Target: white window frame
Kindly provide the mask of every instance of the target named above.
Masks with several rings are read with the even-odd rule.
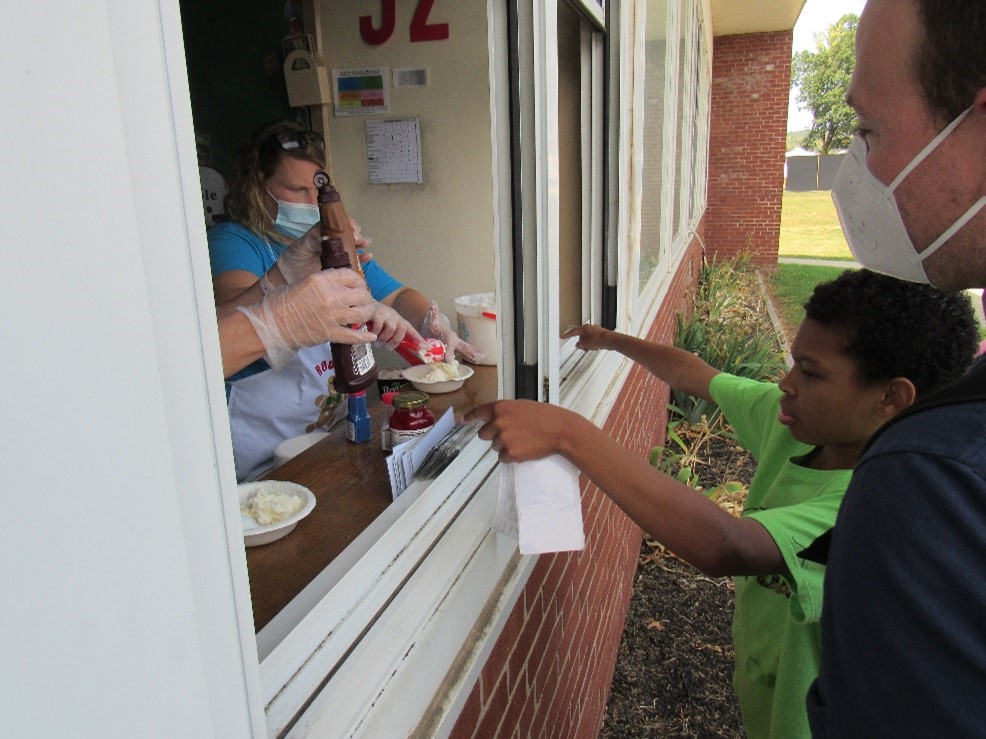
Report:
[[[428,486],[416,483],[258,635],[263,701],[270,735],[302,736],[307,735],[355,736],[378,731],[381,735],[444,734],[451,730],[488,653],[537,559],[518,554],[516,541],[490,531],[498,485],[496,456],[483,441],[468,445],[442,476]],[[511,225],[509,145],[497,146],[494,163],[497,263],[508,253]],[[490,68],[494,140],[505,144],[509,117],[503,70]],[[505,64],[505,12],[502,0],[488,0],[490,56],[496,66]],[[501,342],[500,394],[511,394],[514,383],[511,342]],[[501,325],[512,325],[512,287],[500,268],[497,289],[503,300]]]
[[[254,641],[245,559],[241,549],[232,465],[221,394],[210,396],[211,432],[221,495],[223,546],[216,543],[213,529],[194,523],[202,488],[183,490],[188,560],[201,563],[193,598],[203,618],[202,639],[233,625],[209,613],[217,591],[226,592],[238,615],[230,639],[239,646],[245,691],[254,733],[301,735],[309,731],[346,737],[381,726],[398,735],[426,729],[440,735],[449,731],[537,558],[519,556],[515,543],[489,531],[498,478],[495,455],[480,441],[466,448],[442,477],[427,487],[414,488],[357,542]],[[526,296],[538,309],[524,312],[533,342],[518,352],[534,350],[536,362],[548,372],[547,398],[574,407],[598,423],[606,418],[630,365],[616,355],[584,363],[560,387],[557,296],[557,243],[558,238],[556,34],[557,0],[547,0],[528,9],[522,93],[527,125],[522,147],[523,221]],[[188,270],[176,276],[194,282],[206,373],[219,377],[213,320],[203,225],[198,220],[200,196],[177,4],[111,1],[107,6],[117,30],[121,101],[127,138],[138,142],[148,131],[173,126],[180,194],[187,208],[178,222],[191,248]],[[159,20],[166,77],[168,104],[145,108],[143,70],[132,64],[141,35],[127,42],[124,30],[152,8]],[[504,260],[510,238],[507,147],[498,147],[495,167],[498,259]],[[619,142],[611,162],[610,184],[626,195],[631,148],[626,119],[613,115],[609,144]],[[616,235],[617,275],[625,273],[631,215],[625,197],[614,197],[610,233]],[[502,69],[490,69],[494,139],[502,144],[506,124]],[[491,59],[503,64],[503,0],[489,0]],[[155,318],[165,328],[182,298],[159,294],[160,281],[153,283]],[[511,325],[512,285],[498,268],[504,325]],[[135,198],[146,228],[155,223],[152,197],[138,192]],[[601,177],[601,140],[592,141],[593,181]],[[632,30],[630,19],[614,11],[622,46]],[[503,342],[503,370],[511,365],[512,342]],[[592,43],[590,65],[600,66],[601,48]],[[589,246],[594,266],[603,247],[600,239]],[[619,71],[621,89],[630,89],[632,73]],[[506,371],[501,392],[509,394],[514,380]],[[441,691],[442,701],[422,713],[422,707]],[[601,207],[600,198],[591,195],[593,214]],[[618,320],[625,325],[631,316],[625,311]],[[630,305],[621,286],[621,305]]]
[[[694,176],[691,197],[692,204],[689,225],[690,231],[694,234],[707,206],[707,197],[710,124],[711,55],[712,41],[711,36],[708,32],[709,24],[704,21],[697,9],[698,14],[695,25],[694,41],[697,59],[697,79],[695,123],[695,135],[693,145],[695,156]]]
[[[605,279],[603,272],[604,228],[606,201],[605,193],[604,150],[607,143],[604,112],[605,74],[605,26],[598,13],[593,11],[593,3],[576,0],[575,4],[589,14],[589,22],[595,21],[594,28],[586,28],[587,22],[581,24],[581,129],[582,191],[581,201],[582,227],[582,259],[581,310],[583,322],[600,323],[602,315],[602,301]],[[559,370],[549,369],[548,378],[558,378],[558,383],[550,383],[553,398],[558,399],[560,384],[574,361],[580,359],[582,353],[575,351],[576,340],[559,340]],[[545,275],[558,274],[558,264],[549,262],[545,268]],[[558,337],[561,329],[560,321],[555,321],[559,331],[545,335]],[[553,123],[557,128],[557,116],[552,114]]]
[[[705,209],[708,160],[710,59],[708,43],[699,44],[699,33],[707,26],[703,18],[709,7],[689,0],[671,0],[668,5],[666,60],[664,81],[665,97],[663,132],[661,214],[660,234],[663,245],[661,260],[645,285],[635,284],[632,329],[637,335],[650,325],[669,287],[670,278],[674,275]],[[682,191],[677,210],[678,228],[673,233],[675,210],[675,171],[688,157],[695,157],[695,167],[684,168],[680,187]],[[638,131],[635,141],[637,147],[634,160],[639,171],[647,152],[643,150],[642,133]],[[635,68],[644,74],[646,52],[641,34]],[[634,251],[632,275],[639,281],[639,250]],[[645,15],[647,0],[638,0],[638,12]],[[642,123],[644,101],[641,97],[638,122]],[[681,141],[677,140],[677,126],[683,124]],[[644,206],[638,196],[634,201],[638,210]],[[683,37],[685,41],[685,59],[681,58]],[[699,129],[696,136],[695,126],[687,123],[694,120]],[[696,91],[696,81],[703,86]],[[642,93],[643,83],[637,88]]]

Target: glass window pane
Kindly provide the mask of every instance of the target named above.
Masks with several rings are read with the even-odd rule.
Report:
[[[642,166],[641,222],[639,280],[642,290],[653,274],[662,256],[661,222],[662,172],[664,151],[663,142],[665,104],[665,77],[666,73],[668,0],[648,0],[646,7],[646,21],[644,46],[644,101],[642,143],[643,147]]]
[[[583,132],[583,109],[587,102],[583,100],[581,21],[577,12],[565,2],[558,4],[558,71],[559,254],[559,325],[562,330],[582,323],[582,253],[582,211],[583,173],[582,158],[583,136],[592,135],[590,131]]]
[[[691,117],[689,89],[689,76],[688,19],[691,14],[686,3],[682,2],[679,17],[677,87],[677,104],[674,145],[677,155],[675,159],[671,233],[673,241],[677,242],[682,225],[681,218],[681,204],[683,197],[683,189],[688,182],[688,169],[691,163],[684,136],[686,126]]]

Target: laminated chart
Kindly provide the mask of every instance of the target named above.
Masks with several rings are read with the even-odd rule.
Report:
[[[369,183],[374,184],[403,183],[423,184],[422,171],[419,122],[417,118],[382,120],[366,120],[366,130]]]
[[[366,67],[364,68],[340,69],[333,70],[333,91],[336,115],[341,116],[384,114],[389,112],[389,92],[386,85],[387,67]]]

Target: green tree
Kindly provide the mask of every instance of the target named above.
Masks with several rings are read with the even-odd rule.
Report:
[[[812,126],[802,146],[827,155],[831,150],[848,148],[856,120],[852,109],[845,103],[854,64],[855,39],[858,15],[846,14],[816,39],[817,52],[801,51],[793,56],[791,85],[798,89],[796,101],[800,109],[810,111],[813,117]]]

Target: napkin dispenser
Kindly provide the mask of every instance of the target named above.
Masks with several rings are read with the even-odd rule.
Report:
[[[332,99],[331,87],[329,83],[327,71],[310,51],[302,50],[294,50],[286,56],[283,67],[289,103],[293,107],[304,107],[312,105],[329,104]]]

